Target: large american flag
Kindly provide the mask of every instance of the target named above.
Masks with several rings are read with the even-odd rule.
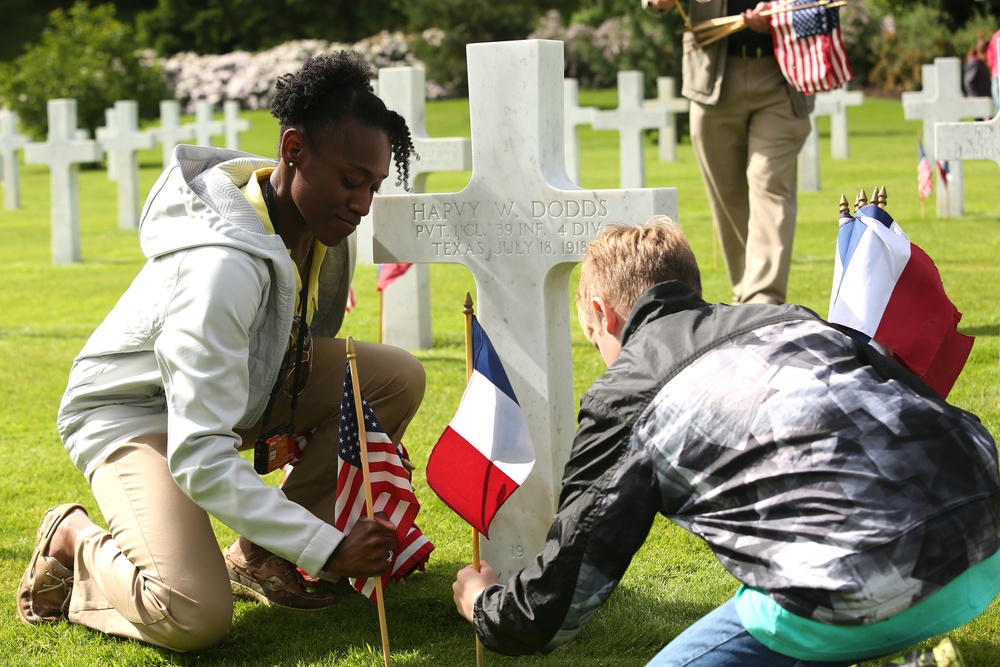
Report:
[[[785,77],[794,88],[808,94],[836,89],[853,78],[843,44],[839,21],[839,7],[829,8],[819,6],[778,12],[770,15],[776,58]],[[773,8],[778,10],[801,5],[815,4],[815,0],[795,0],[789,3],[774,3]]]
[[[384,512],[396,527],[398,545],[391,570],[381,577],[383,590],[390,578],[401,579],[415,569],[423,569],[434,547],[414,524],[419,505],[412,488],[406,468],[402,464],[399,451],[382,428],[372,409],[362,397],[362,407],[368,453],[371,488],[375,512]],[[336,506],[334,526],[346,535],[366,512],[359,432],[349,362],[345,376],[341,407]],[[375,578],[359,578],[352,581],[354,588],[371,599],[375,599]]]
[[[932,192],[934,188],[934,174],[929,160],[922,146],[922,142],[918,141],[918,161],[917,172],[918,192],[920,199],[926,199]]]

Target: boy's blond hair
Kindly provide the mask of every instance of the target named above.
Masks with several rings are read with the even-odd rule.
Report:
[[[700,274],[693,251],[679,226],[667,216],[658,215],[637,226],[611,225],[605,226],[595,240],[589,243],[583,261],[576,299],[578,318],[588,340],[593,341],[593,335],[599,324],[600,314],[590,305],[593,297],[600,297],[626,317],[639,296],[653,285],[670,280],[677,280],[701,296]]]

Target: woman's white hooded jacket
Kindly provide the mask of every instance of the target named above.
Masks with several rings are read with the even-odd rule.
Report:
[[[240,534],[316,576],[344,535],[261,480],[249,462],[237,455],[241,440],[234,429],[252,427],[262,416],[288,343],[296,297],[296,270],[281,237],[269,233],[241,190],[257,169],[275,165],[274,161],[230,150],[180,145],[152,190],[141,215],[140,246],[148,261],[74,362],[58,416],[58,430],[74,462],[90,480],[94,468],[130,437],[166,432],[168,468],[181,490],[203,509]],[[320,272],[319,307],[312,320],[314,336],[334,336],[342,323],[354,260],[353,237],[328,251]]]

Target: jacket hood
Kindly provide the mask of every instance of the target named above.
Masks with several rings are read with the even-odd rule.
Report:
[[[152,189],[143,209],[139,229],[140,246],[145,256],[150,259],[177,251],[205,245],[232,247],[283,264],[278,258],[287,258],[287,251],[280,237],[268,233],[252,206],[238,190],[246,184],[257,169],[276,165],[275,161],[233,150],[196,146],[179,145],[175,148],[170,162]]]

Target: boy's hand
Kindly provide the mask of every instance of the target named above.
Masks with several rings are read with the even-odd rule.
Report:
[[[467,566],[457,573],[456,580],[453,585],[454,599],[458,611],[466,620],[473,622],[474,603],[488,586],[500,583],[495,570],[485,561],[480,560],[480,571],[476,571],[473,565]]]

